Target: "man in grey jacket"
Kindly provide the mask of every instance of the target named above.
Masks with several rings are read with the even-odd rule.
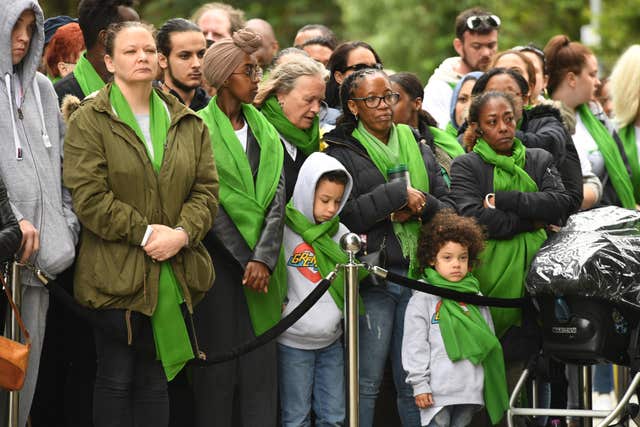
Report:
[[[62,143],[64,131],[56,95],[52,85],[46,77],[36,71],[41,57],[44,42],[43,13],[36,0],[11,0],[10,4],[0,10],[0,32],[11,36],[11,43],[0,44],[0,109],[3,113],[0,118],[0,173],[6,185],[11,206],[23,233],[22,244],[18,254],[22,262],[29,261],[53,278],[72,264],[79,232],[79,223],[71,208],[70,194],[62,187],[61,172]],[[45,328],[45,320],[49,302],[49,293],[29,270],[21,269],[22,297],[22,316],[31,336],[32,344],[25,384],[20,393],[19,425],[24,426],[27,421],[35,389]]]

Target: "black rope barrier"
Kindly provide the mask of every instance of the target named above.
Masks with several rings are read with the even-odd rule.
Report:
[[[529,299],[525,297],[512,299],[489,297],[475,294],[460,292],[440,287],[427,283],[421,281],[413,280],[390,271],[386,271],[386,275],[383,271],[380,275],[390,281],[414,290],[469,304],[505,308],[521,308],[527,303]],[[376,271],[382,270],[378,268],[373,268],[372,273],[377,275]]]
[[[227,350],[208,355],[198,354],[196,359],[191,360],[189,364],[195,366],[206,366],[232,360],[244,354],[248,353],[276,338],[300,319],[322,296],[328,289],[335,276],[335,272],[331,272],[327,277],[317,284],[313,290],[294,310],[263,334]],[[529,300],[526,298],[507,299],[490,297],[455,291],[435,286],[431,284],[411,279],[377,267],[366,266],[372,274],[376,274],[390,281],[414,290],[469,304],[508,308],[521,308]],[[68,292],[53,280],[44,278],[43,282],[53,297],[57,299],[65,306],[78,316],[88,321],[94,326],[102,330],[121,342],[129,343],[126,335],[116,332],[120,330],[99,315],[99,311],[78,304]],[[196,333],[192,331],[195,339]]]
[[[196,359],[191,360],[189,364],[200,366],[205,366],[229,361],[254,350],[259,347],[274,339],[285,331],[295,323],[318,301],[331,285],[331,281],[335,278],[335,272],[331,272],[325,279],[320,281],[312,291],[293,311],[264,333],[246,342],[240,344],[228,350],[201,357],[198,353]],[[100,311],[80,305],[67,291],[54,280],[47,278],[45,285],[50,294],[76,315],[92,324],[120,342],[128,343],[128,336],[124,333],[118,333],[119,329],[99,315]],[[193,330],[194,340],[197,333]],[[146,347],[140,350],[149,351]]]
[[[197,366],[205,366],[220,363],[234,359],[259,347],[274,339],[285,331],[300,319],[322,296],[329,288],[331,280],[324,278],[314,289],[293,311],[264,333],[255,338],[224,352],[219,352],[212,355],[207,355],[206,360],[198,359],[191,360],[189,364]]]

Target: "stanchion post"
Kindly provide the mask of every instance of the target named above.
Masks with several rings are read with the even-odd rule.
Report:
[[[9,393],[8,404],[8,427],[18,427],[19,423],[19,391],[13,391]],[[14,262],[11,269],[11,285],[11,294],[19,311],[21,307],[21,298],[20,267]],[[21,342],[20,329],[14,313],[10,309],[6,328],[9,332],[9,338],[15,341]]]
[[[361,247],[361,242],[359,236],[352,233],[343,235],[340,242],[342,249],[348,253],[349,257],[349,263],[343,266],[345,282],[344,297],[345,301],[344,306],[346,352],[347,380],[346,394],[347,402],[347,425],[350,427],[359,427],[359,370],[358,347],[358,327],[359,323],[358,296],[358,269],[361,267],[355,258]]]

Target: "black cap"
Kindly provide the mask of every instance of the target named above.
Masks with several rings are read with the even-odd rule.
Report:
[[[58,28],[72,22],[77,23],[78,21],[77,19],[62,15],[63,16],[58,16],[49,18],[44,21],[45,45],[49,43],[51,39],[54,35]]]

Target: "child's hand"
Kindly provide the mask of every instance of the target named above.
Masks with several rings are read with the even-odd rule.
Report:
[[[433,406],[434,402],[432,393],[424,393],[415,396],[415,402],[418,407],[422,409],[425,409],[429,407]]]

